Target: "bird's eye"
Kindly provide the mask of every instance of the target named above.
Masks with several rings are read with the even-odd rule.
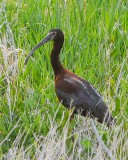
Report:
[[[56,32],[53,32],[53,35],[56,35]]]

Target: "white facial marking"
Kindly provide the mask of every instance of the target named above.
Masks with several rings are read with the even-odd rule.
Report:
[[[53,35],[51,39],[52,41],[56,35],[56,32],[51,32],[49,33],[48,32],[48,36],[50,34],[54,34]]]

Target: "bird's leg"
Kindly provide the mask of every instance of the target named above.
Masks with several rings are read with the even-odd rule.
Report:
[[[72,138],[71,136],[72,139],[73,144],[74,142],[74,126],[72,132]],[[70,118],[70,123],[74,118],[74,114],[73,112]]]

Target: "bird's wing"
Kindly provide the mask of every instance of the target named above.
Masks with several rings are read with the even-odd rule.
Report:
[[[62,83],[62,79],[60,84],[60,86],[58,82],[58,86],[56,88],[56,93],[60,101],[62,100],[63,105],[65,105],[67,107],[78,106],[78,107],[83,105],[89,107],[91,109],[93,109],[96,105],[102,101],[103,101],[102,97],[100,95],[88,81],[83,81],[80,79],[73,77],[67,77],[69,78],[64,78]]]
[[[79,77],[66,77],[68,78],[64,78],[59,81],[58,82],[55,88],[57,96],[64,106],[65,106],[70,109],[71,107],[75,107],[74,112],[75,113],[80,113],[84,116],[86,116],[88,112],[89,112],[92,117],[96,117],[98,121],[98,122],[102,123],[103,121],[107,122],[108,127],[112,124],[113,118],[110,113],[109,114],[108,108],[105,104],[101,96],[91,84],[87,81]]]

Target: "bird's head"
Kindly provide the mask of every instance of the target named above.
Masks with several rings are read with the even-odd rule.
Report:
[[[48,34],[49,35],[51,35],[51,40],[56,41],[63,41],[64,37],[64,35],[61,29],[57,28],[53,29],[51,29]]]
[[[24,64],[26,65],[28,60],[30,57],[35,51],[36,50],[44,44],[47,43],[47,42],[53,40],[51,41],[58,42],[62,42],[63,44],[64,39],[64,35],[62,31],[60,30],[62,29],[56,28],[52,29],[51,29],[46,37],[35,46],[30,52],[26,59]]]

